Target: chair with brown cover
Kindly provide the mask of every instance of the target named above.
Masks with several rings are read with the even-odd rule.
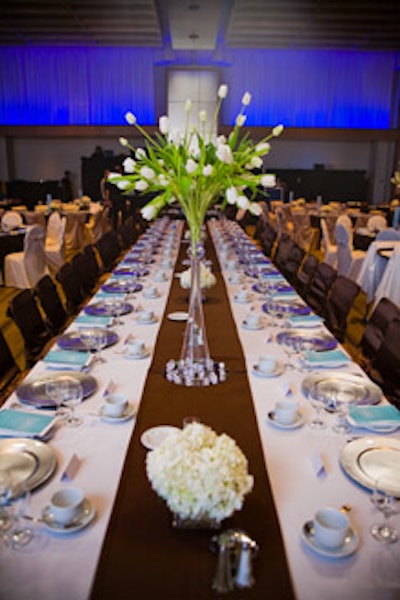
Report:
[[[358,284],[344,276],[338,275],[335,279],[332,286],[324,308],[323,315],[325,319],[325,323],[328,328],[335,336],[339,341],[343,341],[347,326],[347,318],[351,308],[360,290]]]
[[[314,272],[304,297],[306,301],[316,313],[321,314],[323,313],[327,301],[328,295],[337,276],[336,270],[332,267],[325,263],[320,262]]]
[[[388,325],[385,331],[382,343],[371,363],[372,367],[369,374],[374,381],[380,386],[391,402],[400,407],[400,345],[399,341],[400,337],[400,318],[394,318]]]
[[[19,375],[21,372],[12,353],[2,330],[0,328],[0,405],[7,395],[10,387]]]
[[[294,242],[289,251],[288,255],[284,264],[280,269],[284,276],[288,279],[290,283],[294,284],[297,276],[298,271],[303,260],[307,252],[301,246]]]
[[[46,317],[46,324],[50,332],[54,335],[58,334],[63,329],[67,322],[68,315],[63,305],[57,289],[56,285],[50,276],[46,275],[38,282],[34,290],[34,294],[39,301],[44,313]]]
[[[297,271],[296,276],[292,282],[292,283],[300,295],[304,297],[306,293],[311,282],[313,276],[319,264],[318,260],[313,254],[309,254],[303,262],[299,270]]]
[[[363,357],[366,366],[373,360],[379,350],[384,338],[387,327],[391,322],[397,318],[400,318],[400,309],[392,301],[387,298],[381,298],[371,314],[366,324],[360,344]]]
[[[109,271],[114,267],[121,253],[122,249],[120,241],[117,233],[114,229],[105,233],[95,245],[99,253],[101,259],[104,272]]]
[[[65,296],[67,311],[69,315],[77,314],[86,298],[86,296],[78,273],[68,261],[61,267],[56,276],[57,281],[60,283]]]

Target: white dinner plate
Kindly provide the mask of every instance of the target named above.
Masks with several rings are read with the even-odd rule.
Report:
[[[149,450],[153,450],[162,444],[167,437],[172,433],[178,432],[181,430],[174,426],[163,425],[165,426],[156,426],[149,429],[142,433],[141,438],[141,442],[145,448]]]
[[[188,312],[181,311],[177,311],[175,312],[169,313],[167,316],[168,319],[174,321],[187,321],[188,317]]]
[[[86,498],[83,503],[82,509],[78,516],[70,523],[66,525],[57,522],[52,515],[50,505],[47,505],[42,512],[42,520],[44,527],[48,530],[57,534],[70,534],[79,531],[87,526],[94,519],[96,512],[94,507],[88,499]]]

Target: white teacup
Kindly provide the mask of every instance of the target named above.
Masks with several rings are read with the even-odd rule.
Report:
[[[344,512],[332,507],[323,507],[316,512],[314,519],[314,532],[316,541],[324,547],[333,549],[340,548],[343,544],[350,525],[348,517]]]
[[[127,350],[127,354],[133,356],[139,356],[143,354],[145,350],[145,345],[144,341],[134,339],[136,340],[131,340],[126,346]]]
[[[157,296],[158,292],[158,291],[156,286],[150,286],[146,288],[143,293],[146,298],[153,298]]]
[[[237,292],[236,297],[239,301],[245,302],[249,300],[250,296],[249,292],[245,289],[242,289]]]
[[[236,261],[237,260],[231,259],[230,259],[226,261],[226,269],[231,270],[235,270],[237,266]]]
[[[154,281],[158,282],[162,282],[166,280],[166,276],[164,271],[160,270],[158,271],[156,271],[154,275]]]
[[[172,268],[172,261],[169,259],[168,258],[164,258],[160,263],[162,267],[168,269]]]
[[[252,327],[259,327],[261,323],[261,316],[256,313],[248,313],[245,319],[245,322],[247,326]]]
[[[286,399],[276,403],[274,411],[276,420],[280,423],[284,425],[290,425],[295,421],[299,406],[296,400]]]
[[[235,284],[240,283],[243,281],[241,273],[237,272],[233,272],[230,278],[230,282]]]
[[[277,362],[276,357],[271,355],[264,355],[259,357],[258,363],[258,367],[259,371],[266,374],[270,374],[274,372],[276,368]]]
[[[138,314],[138,320],[141,322],[146,323],[150,322],[154,320],[154,313],[152,310],[142,309]]]
[[[50,511],[55,521],[60,524],[67,525],[71,523],[79,514],[81,512],[84,499],[84,494],[82,490],[78,488],[71,487],[61,489],[54,493],[50,501]]]
[[[127,407],[128,403],[126,396],[122,395],[114,394],[110,394],[104,399],[103,410],[104,414],[111,417],[119,417],[123,415]]]

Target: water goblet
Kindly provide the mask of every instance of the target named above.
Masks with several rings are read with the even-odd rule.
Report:
[[[65,418],[65,410],[62,406],[63,399],[62,398],[62,383],[59,379],[55,378],[46,381],[45,388],[45,392],[48,397],[55,403],[56,409],[55,413],[56,417],[62,420]]]
[[[107,333],[105,329],[99,328],[93,328],[93,338],[96,354],[95,358],[96,362],[102,363],[106,362],[105,358],[103,357],[101,352],[105,347],[107,343]]]
[[[393,495],[388,492],[385,483],[382,479],[378,479],[375,483],[371,498],[371,501],[376,508],[383,514],[384,520],[382,523],[377,523],[373,524],[370,531],[372,536],[379,542],[387,544],[397,542],[399,535],[395,527],[390,524],[389,519],[396,511],[396,501]]]
[[[309,426],[314,429],[319,430],[326,428],[326,423],[322,416],[322,411],[324,404],[324,398],[320,391],[318,381],[312,387],[309,394],[311,403],[314,409],[315,413],[313,419],[309,422]]]
[[[8,543],[15,549],[23,548],[31,542],[34,536],[33,518],[30,522],[26,522],[26,515],[29,515],[30,511],[29,509],[30,505],[30,491],[23,486],[13,503],[14,507],[14,526],[9,536]]]
[[[63,382],[63,404],[69,408],[69,413],[68,417],[65,422],[66,426],[73,427],[79,426],[82,422],[82,418],[76,416],[75,411],[75,407],[81,403],[83,399],[83,391],[82,386],[79,381],[73,378],[66,378]]]
[[[331,404],[337,414],[337,420],[332,429],[335,433],[342,434],[347,434],[351,432],[350,428],[346,422],[346,407],[348,406],[348,402],[352,397],[343,390],[342,391],[335,393],[331,397]]]
[[[2,468],[0,471],[0,538],[4,536],[2,535],[10,528],[13,523],[13,518],[10,512],[9,504],[12,494],[12,482],[10,470],[6,468]]]

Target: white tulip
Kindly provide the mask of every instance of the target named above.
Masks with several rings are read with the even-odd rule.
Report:
[[[136,116],[131,112],[129,111],[125,113],[125,118],[129,125],[135,125],[137,121]]]
[[[129,145],[129,141],[124,137],[119,137],[119,142],[122,146],[126,146],[125,147]]]
[[[130,185],[130,182],[126,180],[121,180],[117,182],[117,185],[118,189],[122,190],[126,190]]]
[[[145,166],[143,166],[140,170],[140,172],[141,176],[150,181],[154,179],[155,178],[155,174],[154,170],[149,167]]]
[[[236,124],[238,127],[242,127],[244,124],[246,120],[246,115],[240,114],[236,117]]]
[[[199,119],[201,123],[205,123],[207,120],[207,112],[205,110],[201,110],[199,113]]]
[[[134,173],[135,169],[136,163],[131,157],[127,157],[123,162],[124,171],[127,173]]]
[[[177,147],[181,145],[182,141],[182,135],[180,131],[176,129],[174,130],[172,130],[169,135],[169,141],[175,145]]]
[[[274,174],[266,174],[261,177],[261,185],[265,187],[275,187],[276,185],[276,175]]]
[[[243,209],[246,210],[249,208],[250,204],[250,203],[247,197],[243,195],[242,195],[238,197],[236,203],[238,207]]]
[[[232,186],[226,189],[226,196],[228,204],[235,205],[238,197],[238,193],[235,187],[233,186]]]
[[[228,86],[225,84],[221,84],[218,90],[218,96],[221,100],[222,99],[226,98],[228,91]]]
[[[276,126],[272,129],[272,135],[275,137],[279,136],[282,132],[284,128],[285,127],[281,124],[280,124]]]
[[[135,184],[135,190],[140,191],[144,191],[148,188],[148,184],[146,181],[142,180],[138,180]]]
[[[191,100],[189,99],[187,99],[185,103],[185,112],[190,112],[192,104]]]
[[[159,120],[159,129],[161,133],[161,134],[165,135],[168,134],[169,130],[169,120],[168,116],[164,116],[161,116]]]
[[[191,174],[194,173],[198,166],[198,164],[191,158],[187,160],[186,165],[186,171]]]
[[[156,211],[155,207],[151,205],[146,205],[148,206],[144,206],[141,210],[141,213],[144,219],[149,221],[153,219],[156,215]]]
[[[251,94],[249,92],[245,92],[242,98],[242,104],[246,106],[250,104],[251,100]]]
[[[225,144],[223,144],[218,147],[216,154],[217,158],[222,162],[226,163],[227,164],[231,164],[233,161],[233,156],[231,150],[229,146]]]
[[[253,203],[250,203],[249,209],[248,209],[250,213],[256,216],[261,216],[262,212],[262,208],[259,203],[255,202],[251,202]]]
[[[139,160],[140,160],[146,157],[146,153],[144,149],[142,148],[138,148],[135,153],[135,157]]]
[[[267,142],[262,142],[256,145],[256,151],[258,152],[262,152],[262,156],[263,155],[267,154],[270,150],[271,149],[271,145]]]
[[[227,141],[225,136],[221,134],[216,139],[216,145],[219,146],[223,144],[226,144],[226,140]]]
[[[212,175],[213,171],[213,166],[209,164],[208,164],[204,166],[203,171],[203,175],[207,177]]]
[[[166,186],[168,185],[168,181],[165,175],[163,174],[159,174],[157,178],[158,183],[162,186]]]

